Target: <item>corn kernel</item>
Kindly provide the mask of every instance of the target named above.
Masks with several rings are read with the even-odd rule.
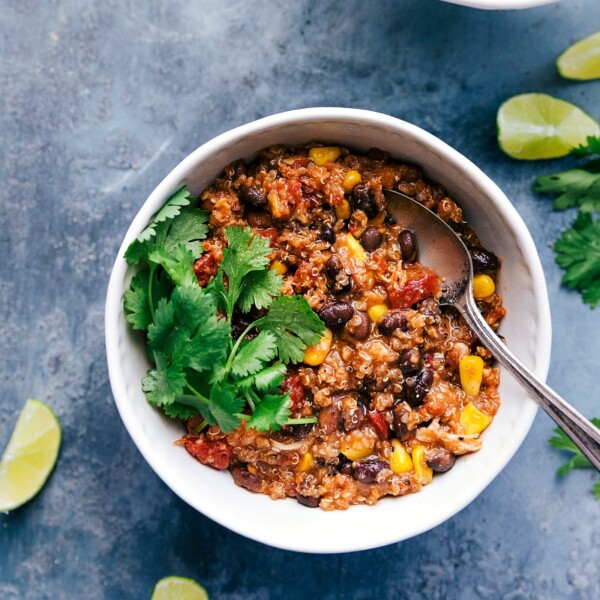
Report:
[[[274,260],[271,264],[270,269],[271,270],[282,276],[288,271],[287,267],[285,264],[278,260]]]
[[[483,299],[488,297],[492,295],[495,291],[495,285],[493,280],[490,276],[483,274],[479,274],[474,277],[473,282],[473,294],[476,299]]]
[[[330,162],[335,162],[339,158],[341,154],[341,149],[338,147],[333,146],[329,147],[319,147],[311,148],[308,153],[310,158],[312,159],[317,166],[322,166]]]
[[[462,388],[467,395],[472,396],[477,396],[482,382],[484,363],[481,357],[472,355],[468,355],[461,358],[459,365],[460,380]]]
[[[388,307],[384,304],[376,304],[368,308],[367,312],[370,319],[373,323],[378,323],[385,317],[388,312]]]
[[[307,347],[304,353],[303,363],[312,366],[319,366],[325,359],[330,350],[332,341],[332,333],[330,329],[326,329],[324,334],[319,343],[315,345]]]
[[[424,485],[431,483],[433,476],[433,470],[427,465],[425,455],[425,446],[419,445],[412,450],[412,460],[416,477],[417,477],[421,484]]]
[[[306,452],[301,458],[296,469],[299,472],[305,472],[311,470],[314,466],[314,460],[313,456],[310,452]]]
[[[346,436],[342,441],[341,446],[341,451],[350,461],[359,460],[368,456],[373,452],[375,440],[372,438],[365,436],[359,431],[353,431]]]
[[[339,235],[338,238],[340,245],[345,246],[348,251],[350,256],[365,263],[367,256],[361,244],[350,232],[345,235]]]
[[[342,204],[335,206],[335,213],[337,218],[344,220],[349,218],[351,213],[350,202],[346,199],[344,199]]]
[[[493,418],[478,410],[472,402],[470,402],[461,410],[460,421],[461,425],[463,426],[467,435],[481,433],[491,422]]]
[[[349,194],[358,183],[362,182],[362,177],[359,171],[355,170],[349,170],[344,177],[342,184],[344,189],[345,193]]]
[[[390,464],[392,471],[396,474],[406,473],[412,471],[413,467],[413,463],[411,457],[399,440],[393,438],[392,442],[393,450],[390,457]]]

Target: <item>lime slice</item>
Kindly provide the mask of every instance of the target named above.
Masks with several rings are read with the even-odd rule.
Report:
[[[159,580],[154,589],[152,595],[151,600],[209,600],[209,597],[205,589],[195,581],[189,578],[174,576],[170,576]]]
[[[568,48],[557,60],[557,67],[561,76],[569,79],[580,80],[588,80],[600,78],[600,31],[590,36],[579,41]]]
[[[534,160],[556,158],[567,155],[572,148],[587,142],[587,136],[596,136],[600,134],[600,126],[596,120],[575,105],[548,95],[531,93],[512,97],[500,106],[497,116],[498,141],[502,150],[513,158],[525,160]]]
[[[51,409],[41,402],[28,399],[18,419],[0,463],[0,512],[7,512],[15,509],[27,502],[40,491],[50,474],[56,462],[60,446],[61,436],[60,424]]]

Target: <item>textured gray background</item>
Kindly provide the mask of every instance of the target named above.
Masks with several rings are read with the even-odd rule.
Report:
[[[572,84],[557,77],[553,60],[571,42],[600,29],[599,0],[565,0],[559,5],[524,11],[487,13],[428,0],[357,1],[107,0],[95,3],[78,0],[0,0],[0,399],[0,449],[5,444],[25,398],[36,397],[51,404],[63,424],[64,443],[56,471],[40,495],[26,507],[0,519],[0,598],[148,598],[155,580],[172,573],[198,578],[216,599],[453,598],[600,598],[600,506],[589,493],[595,476],[587,470],[559,480],[554,473],[564,458],[546,445],[553,424],[540,414],[527,441],[508,467],[482,495],[459,515],[431,532],[401,544],[357,554],[319,557],[275,550],[244,539],[209,521],[177,499],[151,471],[129,438],[115,409],[108,384],[103,341],[103,303],[111,265],[128,224],[151,190],[188,152],[220,132],[267,114],[298,107],[332,105],[368,108],[404,118],[438,135],[481,166],[511,197],[535,237],[547,278],[554,322],[554,339],[550,383],[589,416],[600,416],[598,376],[600,310],[585,308],[578,295],[559,288],[560,274],[549,245],[574,216],[551,212],[550,201],[529,191],[534,174],[564,167],[569,161],[538,164],[517,163],[502,155],[496,146],[494,119],[499,102],[516,93],[542,90],[576,102],[600,118],[600,82]]]

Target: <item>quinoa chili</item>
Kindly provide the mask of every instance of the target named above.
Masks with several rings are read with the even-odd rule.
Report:
[[[270,239],[272,268],[284,277],[283,295],[302,294],[328,327],[320,343],[306,350],[303,363],[289,366],[282,388],[290,394],[292,417],[317,417],[318,423],[287,426],[277,432],[261,433],[243,426],[226,435],[215,425],[197,434],[198,418],[187,421],[188,433],[179,441],[194,458],[216,469],[229,469],[237,486],[278,499],[292,497],[305,506],[327,510],[346,509],[353,504],[375,504],[380,497],[418,492],[435,474],[451,470],[457,456],[479,450],[483,432],[499,409],[499,371],[492,366],[492,357],[454,309],[439,307],[440,276],[418,262],[418,240],[413,232],[401,229],[386,212],[383,188],[398,189],[433,210],[459,234],[470,249],[476,273],[475,294],[480,311],[494,330],[506,313],[493,281],[500,266],[497,256],[482,247],[474,231],[464,222],[462,211],[441,186],[427,180],[418,167],[401,162],[374,148],[364,155],[342,147],[311,144],[297,147],[274,146],[261,151],[250,164],[236,160],[201,196],[202,207],[209,213],[209,237],[203,242],[204,253],[193,266],[200,286],[206,286],[216,273],[225,247],[224,229],[230,225],[250,226],[256,234]],[[234,337],[247,327],[243,314],[234,319]]]

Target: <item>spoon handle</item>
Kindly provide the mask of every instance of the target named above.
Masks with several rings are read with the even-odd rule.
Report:
[[[469,326],[498,361],[501,365],[505,367],[528,392],[531,397],[535,400],[564,431],[590,461],[596,469],[600,471],[600,429],[596,427],[554,391],[535,376],[505,345],[485,321],[477,308],[472,292],[469,288],[461,300],[456,305]]]

